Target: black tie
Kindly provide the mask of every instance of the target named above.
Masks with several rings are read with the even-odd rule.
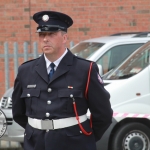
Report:
[[[56,64],[52,63],[50,65],[51,69],[49,73],[49,79],[51,79],[55,71],[54,69],[55,65]]]

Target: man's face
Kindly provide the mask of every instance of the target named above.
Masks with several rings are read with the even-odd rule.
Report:
[[[58,56],[60,52],[61,54],[61,50],[64,50],[64,46],[67,40],[67,34],[62,32],[63,31],[58,31],[56,32],[40,32],[39,35],[39,40],[41,48],[44,54],[45,53],[47,55],[52,54],[57,55],[58,53]]]

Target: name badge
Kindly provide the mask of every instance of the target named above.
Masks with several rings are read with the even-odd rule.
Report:
[[[36,88],[36,87],[35,83],[34,85],[27,85],[27,88]]]

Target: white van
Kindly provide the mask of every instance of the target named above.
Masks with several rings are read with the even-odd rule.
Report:
[[[71,50],[74,54],[83,58],[96,62],[100,68],[100,74],[102,75],[106,73],[117,66],[124,60],[133,52],[144,44],[148,41],[150,40],[150,36],[149,32],[145,32],[139,33],[132,32],[130,33],[116,34],[109,36],[102,37],[90,39],[88,40],[82,41],[74,46]],[[101,68],[102,66],[102,70]]]
[[[138,48],[140,47],[148,41],[150,40],[149,33],[147,32],[145,33],[131,33],[125,34],[123,33],[104,37],[96,38],[88,40],[83,41],[73,47],[71,50],[75,55],[97,62],[97,63],[100,67],[99,66],[101,74],[105,74],[110,71],[117,66],[132,53]],[[8,127],[7,134],[0,139],[22,142],[23,142],[24,133],[24,129],[13,121],[12,120],[12,124],[8,125]],[[12,88],[5,92],[1,100],[1,108],[4,113],[5,113],[6,117],[11,116],[12,116],[11,107],[12,109],[11,97],[13,90],[13,88]],[[100,140],[97,144],[97,150],[108,150],[106,144],[101,144],[103,140]],[[106,142],[108,138],[104,136],[104,142],[108,143]],[[9,115],[6,114],[9,113]],[[13,118],[8,118],[11,119]]]
[[[105,88],[109,91],[111,96],[110,101],[114,112],[113,117],[113,122],[111,126],[105,134],[106,138],[103,137],[102,142],[103,140],[107,146],[108,144],[107,150],[150,150],[150,42],[147,42],[146,44],[137,50],[126,59],[121,65],[108,73],[108,74],[103,76],[104,83],[106,84]]]

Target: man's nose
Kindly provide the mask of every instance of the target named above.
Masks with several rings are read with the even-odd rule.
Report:
[[[43,41],[48,41],[48,35],[45,35]]]

